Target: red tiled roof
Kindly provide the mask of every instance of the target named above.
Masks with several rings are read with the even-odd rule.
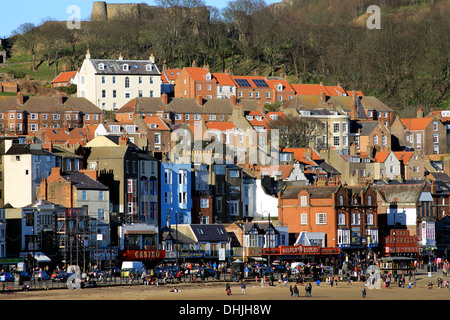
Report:
[[[312,156],[312,160],[319,160],[321,159],[319,155],[314,149],[308,148],[285,148],[284,147],[283,152],[292,152],[294,155],[294,159],[298,160],[304,158],[305,158],[305,151],[310,150],[311,150]]]
[[[207,81],[206,78],[206,74],[210,73],[211,72],[207,69],[203,68],[199,68],[185,67],[187,68],[183,68],[187,71],[194,81]],[[215,82],[214,78],[213,77],[211,81]]]
[[[231,76],[225,73],[214,73],[213,76],[217,81],[217,85],[222,86],[235,86],[236,84],[233,80]]]
[[[232,122],[222,122],[217,121],[213,122],[206,122],[205,124],[209,130],[218,130],[222,132],[236,128],[235,124]]]
[[[166,123],[157,115],[152,115],[154,116],[145,116],[143,120],[146,125],[150,128],[150,126],[152,124],[156,124],[156,128],[151,128],[152,129],[160,130],[169,131],[170,129]]]
[[[422,118],[401,118],[400,120],[403,125],[407,128],[407,130],[413,131],[417,131],[424,130],[429,124],[433,118],[434,117],[426,117]]]
[[[75,75],[76,75],[77,71],[70,71],[68,72],[62,72],[51,82],[54,83],[61,83],[70,81]]]
[[[283,79],[267,79],[266,81],[270,87],[271,87],[276,91],[278,91],[278,85],[281,83],[283,87],[283,92],[295,92],[295,91],[289,82]]]
[[[393,151],[394,155],[396,156],[399,161],[403,161],[403,164],[405,164],[409,161],[411,157],[414,152],[412,151],[408,152],[404,151],[398,151],[400,152]]]
[[[373,159],[374,162],[382,163],[386,160],[390,153],[389,151],[381,151],[377,152]]]

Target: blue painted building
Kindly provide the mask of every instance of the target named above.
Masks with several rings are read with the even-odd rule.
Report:
[[[167,225],[168,223],[172,225],[179,224],[188,224],[192,223],[191,213],[192,207],[192,173],[191,164],[166,162],[162,161],[161,164],[161,176],[160,174],[161,186],[161,208],[160,223],[161,227]]]

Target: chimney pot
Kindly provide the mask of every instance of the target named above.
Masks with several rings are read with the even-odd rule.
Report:
[[[24,103],[24,97],[22,92],[18,92],[17,95],[18,103],[21,105],[25,104]]]

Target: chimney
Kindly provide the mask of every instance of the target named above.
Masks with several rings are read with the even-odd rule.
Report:
[[[63,96],[62,92],[58,92],[57,95],[58,104],[61,105],[63,105]]]
[[[167,65],[165,59],[163,65],[163,70],[161,71],[166,72],[167,70]]]
[[[357,105],[356,102],[354,102],[351,107],[351,120],[355,120],[356,118]]]
[[[236,96],[235,95],[231,95],[230,98],[232,105],[235,106],[237,105]]]
[[[18,92],[17,95],[17,99],[19,104],[22,105],[24,104],[24,97],[22,92]]]
[[[194,59],[192,63],[192,68],[196,68],[197,67],[196,62]]]
[[[358,95],[354,90],[352,93],[353,102],[357,103],[356,102],[358,97]]]
[[[167,105],[168,103],[168,95],[166,93],[162,93],[164,94],[161,94],[161,98],[164,104]]]
[[[432,180],[431,183],[431,190],[430,190],[432,194],[435,194],[437,192],[437,188],[435,180]]]
[[[155,58],[153,53],[152,52],[149,59],[150,63],[154,64],[155,62]]]
[[[204,105],[203,104],[203,99],[201,95],[198,95],[196,101],[197,99],[197,102],[199,105],[200,106]]]
[[[449,176],[450,174],[450,157],[446,156],[448,157],[444,158],[443,163],[443,169],[444,173],[448,174]]]
[[[325,92],[321,92],[321,98],[324,103],[326,103],[327,96]]]
[[[126,146],[127,144],[127,140],[128,140],[126,136],[121,136],[119,139],[119,146]]]
[[[417,116],[415,117],[419,118],[423,118],[424,116],[424,112],[422,108],[418,108],[417,112]]]
[[[79,172],[83,173],[89,176],[93,179],[97,181],[98,177],[98,174],[96,170],[89,170],[81,169],[83,170],[79,170]]]
[[[123,60],[123,57],[121,52],[119,55],[119,59],[117,60]]]
[[[62,67],[62,71],[65,72],[66,72],[67,68],[67,64],[65,63],[63,63]]]
[[[88,60],[92,59],[91,58],[91,57],[90,53],[89,48],[86,52],[85,58]]]

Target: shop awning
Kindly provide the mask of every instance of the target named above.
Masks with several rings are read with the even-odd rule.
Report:
[[[51,262],[51,259],[47,256],[45,254],[39,253],[34,255],[34,259],[38,262]]]

